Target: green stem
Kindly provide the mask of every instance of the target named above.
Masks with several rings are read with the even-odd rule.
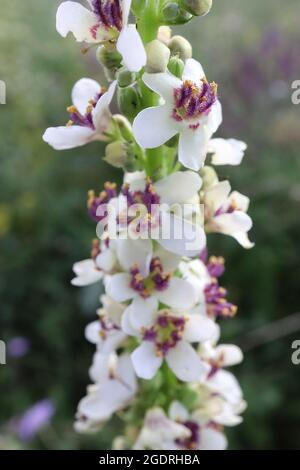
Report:
[[[140,34],[142,39],[145,44],[157,38],[158,29],[160,25],[160,13],[159,15],[160,7],[160,0],[148,0],[147,4],[144,7],[140,12],[137,19],[137,28]]]

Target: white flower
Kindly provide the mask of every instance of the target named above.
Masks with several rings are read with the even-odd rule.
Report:
[[[198,215],[200,204],[198,193],[202,183],[201,177],[190,170],[185,172],[176,172],[155,183],[145,177],[144,171],[125,175],[123,190],[119,198],[110,202],[113,209],[112,214],[124,223],[124,227],[121,223],[119,230],[134,240],[140,240],[140,242],[149,243],[149,238],[156,240],[165,250],[183,256],[194,256],[200,253],[206,243],[205,233]]]
[[[161,408],[153,408],[148,411],[146,415],[143,427],[133,447],[133,450],[177,450],[176,440],[181,439],[181,440],[188,439],[190,435],[190,430],[182,424],[177,423],[173,420],[169,419]]]
[[[116,45],[117,49],[123,58],[124,65],[132,72],[138,72],[146,63],[146,53],[140,36],[134,24],[128,24],[131,5],[131,0],[88,0],[91,10],[86,8],[79,4],[72,1],[67,1],[61,4],[57,12],[56,29],[61,36],[66,37],[69,32],[72,32],[76,40],[80,42],[85,42],[93,44],[102,43],[108,41],[117,41]]]
[[[231,187],[229,181],[221,181],[205,191],[203,199],[205,214],[206,226],[207,232],[217,232],[232,236],[234,238],[245,248],[251,248],[255,245],[249,241],[247,233],[252,227],[252,221],[247,213],[249,206],[250,199],[236,191],[231,193]]]
[[[238,165],[242,162],[247,146],[245,142],[234,139],[229,139],[215,138],[210,140],[208,147],[208,153],[212,153],[212,165]]]
[[[198,171],[203,164],[207,153],[207,148],[209,140],[221,124],[222,118],[221,105],[217,98],[217,88],[215,84],[208,83],[201,65],[193,59],[187,59],[182,80],[169,73],[146,74],[142,77],[146,85],[161,96],[164,104],[143,110],[136,118],[133,125],[133,129],[136,140],[142,148],[152,148],[159,147],[177,134],[179,134],[179,161],[186,167]]]
[[[199,259],[195,259],[190,261],[182,261],[179,266],[179,268],[182,274],[184,279],[185,279],[193,286],[196,293],[197,301],[205,307],[205,297],[204,292],[205,288],[211,281],[211,277],[204,263]]]
[[[111,240],[109,248],[103,242],[102,244],[98,243],[96,249],[99,253],[92,259],[88,259],[74,264],[73,269],[76,276],[71,282],[74,286],[80,287],[84,287],[98,282],[103,280],[105,274],[112,273],[117,267],[117,259],[115,249],[115,244]]]
[[[91,79],[83,78],[76,83],[72,92],[72,99],[73,105],[67,109],[70,114],[70,120],[66,126],[48,128],[43,136],[43,140],[57,150],[61,150],[70,149],[82,146],[93,141],[102,141],[107,139],[105,134],[109,131],[111,124],[111,114],[109,108],[111,102],[116,88],[116,82],[112,83],[107,92],[103,92],[101,86],[95,81]]]
[[[134,397],[137,390],[136,376],[132,367],[129,355],[123,353],[119,358],[115,355],[107,356],[100,355],[100,359],[102,360],[101,375],[98,376],[99,381],[96,385],[89,387],[87,396],[81,400],[78,406],[77,421],[75,428],[79,431],[96,430],[117,411],[122,409],[127,406]]]
[[[172,276],[172,271],[167,271],[170,266],[174,269],[174,265],[172,266],[174,255],[165,251],[164,254],[161,250],[155,254],[150,263],[146,261],[141,263],[142,268],[140,268],[140,263],[132,264],[129,272],[122,272],[109,277],[106,283],[106,291],[110,297],[119,302],[123,302],[139,298],[145,299],[153,297],[162,303],[173,308],[180,310],[192,308],[196,303],[197,299],[196,292],[193,286],[188,282],[177,277]]]
[[[99,319],[91,323],[86,327],[85,334],[87,340],[93,344],[97,345],[97,350],[103,354],[108,354],[114,351],[119,348],[126,338],[126,336],[120,328],[119,326],[118,326],[109,319],[104,310],[101,309]]]
[[[152,379],[165,360],[170,368],[179,379],[183,381],[200,380],[200,376],[208,370],[191,344],[205,341],[215,336],[216,326],[212,320],[195,313],[183,314],[172,309],[158,310],[158,302],[154,297],[147,299],[138,298],[125,310],[122,320],[122,329],[126,334],[139,337],[142,343],[131,355],[133,365],[138,376],[145,379]]]
[[[177,442],[177,450],[225,450],[227,447],[227,439],[221,431],[209,422],[203,422],[203,421],[197,410],[191,414],[189,414],[186,408],[178,401],[174,401],[171,405],[169,411],[169,418],[179,423],[185,425],[190,431],[190,435],[188,439]]]

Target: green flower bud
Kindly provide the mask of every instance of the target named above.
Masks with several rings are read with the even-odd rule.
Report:
[[[201,190],[204,191],[212,187],[216,184],[217,184],[219,180],[216,171],[210,166],[204,166],[200,171],[200,175],[202,179],[203,183]]]
[[[168,64],[170,57],[170,51],[167,46],[157,39],[155,39],[146,45],[147,60],[146,69],[147,73],[161,73],[167,71]]]
[[[118,126],[120,133],[121,131],[122,136],[126,141],[130,142],[134,139],[133,138],[132,128],[130,123],[126,117],[120,114],[115,114],[117,115],[113,115],[113,119],[117,126]]]
[[[116,168],[124,168],[128,160],[128,153],[126,144],[120,141],[116,141],[107,145],[105,151],[105,156],[104,160],[111,165]]]
[[[132,86],[125,88],[119,88],[118,93],[118,102],[121,113],[125,115],[130,121],[133,120],[141,109],[141,102],[140,97],[136,89]]]
[[[181,8],[178,4],[179,3],[171,2],[167,4],[166,4],[162,11],[163,20],[163,24],[166,25],[170,25],[183,24],[189,21],[192,17],[193,16],[189,13],[188,13],[186,9]]]
[[[212,1],[214,0],[182,0],[182,5],[186,8],[188,12],[195,16],[204,16],[209,13],[212,7]]]
[[[118,84],[121,88],[127,87],[134,83],[136,78],[136,74],[131,72],[124,68],[123,68],[119,70],[117,74]]]
[[[169,60],[168,68],[171,73],[177,77],[181,79],[182,77],[183,72],[184,68],[184,63],[179,57],[173,56],[175,57],[171,57],[170,62]]]
[[[122,57],[116,49],[114,48],[103,46],[99,46],[97,50],[96,55],[98,61],[102,66],[111,71],[115,71],[121,67]]]
[[[188,40],[181,36],[177,35],[177,36],[172,37],[168,45],[171,52],[173,56],[177,56],[184,61],[188,59],[192,58],[192,47]]]

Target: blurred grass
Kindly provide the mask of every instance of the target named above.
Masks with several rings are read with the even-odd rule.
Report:
[[[29,355],[0,369],[1,404],[0,415],[0,434],[7,433],[5,422],[41,398],[51,397],[57,405],[57,413],[52,425],[31,444],[31,448],[108,448],[113,424],[97,437],[75,435],[72,428],[73,414],[88,382],[87,372],[93,349],[83,339],[84,326],[94,314],[99,294],[97,287],[78,291],[69,285],[72,263],[88,255],[95,227],[86,216],[85,196],[88,189],[101,187],[106,179],[120,177],[101,161],[101,147],[96,144],[66,152],[55,152],[41,141],[41,136],[46,126],[63,124],[67,118],[65,110],[70,101],[70,91],[75,81],[83,76],[102,79],[92,52],[84,57],[80,53],[80,46],[70,38],[63,40],[55,32],[55,12],[59,1],[50,2],[7,0],[1,5],[0,30],[0,78],[7,83],[7,106],[0,106],[0,244],[0,338],[6,340],[18,334],[31,339],[32,349]],[[272,0],[244,2],[215,0],[212,13],[203,20],[195,20],[187,27],[177,30],[188,35],[194,46],[195,56],[203,62],[209,78],[218,82],[224,109],[224,125],[219,135],[244,139],[250,144],[243,166],[236,168],[220,168],[220,175],[231,180],[233,187],[250,196],[252,200],[250,212],[254,220],[252,236],[257,246],[250,252],[245,252],[232,240],[216,236],[211,239],[211,251],[227,258],[227,272],[223,283],[229,287],[231,300],[240,305],[239,315],[234,321],[223,324],[224,340],[243,343],[248,333],[260,326],[299,311],[300,168],[299,149],[299,108],[290,103],[290,85],[300,71],[298,55],[300,6],[298,0]],[[229,432],[232,448],[299,448],[299,379],[300,369],[291,364],[291,343],[300,333],[296,330],[293,335],[255,349],[247,354],[244,363],[236,369],[249,405],[243,425]],[[264,43],[267,33],[280,33],[280,44],[264,52]],[[274,97],[273,88],[279,80],[286,94]],[[284,58],[291,55],[295,68],[288,74]],[[10,441],[3,444],[0,438],[0,446],[24,445]],[[295,56],[290,49],[297,47]]]

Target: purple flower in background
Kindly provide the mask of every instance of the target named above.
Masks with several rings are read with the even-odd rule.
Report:
[[[13,430],[22,441],[28,442],[32,440],[40,430],[50,423],[51,420],[56,411],[54,403],[49,399],[45,399],[38,402],[33,406],[27,410],[24,414],[19,417],[14,419],[12,425]]]
[[[29,352],[30,348],[30,344],[29,340],[24,337],[14,337],[8,342],[7,347],[8,356],[12,357],[13,358],[19,358],[23,357]]]

